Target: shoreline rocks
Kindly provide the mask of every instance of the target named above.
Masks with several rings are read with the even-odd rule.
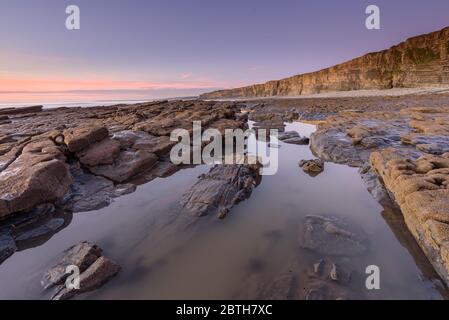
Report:
[[[96,245],[88,242],[82,242],[66,250],[64,256],[59,263],[50,268],[44,273],[41,284],[45,289],[54,288],[54,293],[50,300],[67,300],[77,295],[91,291],[99,288],[107,282],[120,271],[120,266],[103,256],[103,250]],[[67,271],[67,267],[76,266],[79,270],[80,274],[79,289],[69,288],[65,285],[66,279],[72,274]]]
[[[207,173],[200,176],[198,181],[182,196],[181,205],[185,211],[192,215],[200,217],[212,214],[216,215],[219,219],[223,219],[233,206],[244,200],[250,196],[253,190],[260,182],[261,178],[259,170],[261,165],[252,165],[242,164],[240,165],[216,165]]]
[[[312,160],[301,160],[299,163],[299,167],[301,167],[305,173],[306,173],[314,177],[318,175],[324,171],[324,161],[320,159],[316,159]]]

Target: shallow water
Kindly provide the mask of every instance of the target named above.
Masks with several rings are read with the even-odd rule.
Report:
[[[0,266],[0,299],[47,299],[49,294],[42,291],[39,282],[44,270],[56,262],[62,251],[80,241],[88,240],[100,244],[107,256],[122,266],[122,272],[101,289],[79,297],[93,299],[224,299],[260,297],[258,287],[270,283],[281,273],[291,267],[292,260],[301,262],[294,268],[305,269],[321,258],[317,254],[301,249],[298,244],[300,226],[306,216],[311,214],[341,217],[362,229],[368,236],[370,245],[367,254],[347,261],[360,280],[351,285],[358,299],[442,299],[446,293],[439,285],[439,279],[404,226],[399,212],[384,208],[372,198],[356,169],[326,162],[325,172],[314,178],[307,175],[298,167],[298,160],[315,158],[307,146],[289,145],[279,142],[279,170],[276,175],[264,177],[249,199],[234,207],[226,219],[218,220],[212,216],[203,218],[178,216],[176,206],[181,194],[195,182],[200,174],[210,169],[205,165],[180,171],[165,179],[158,179],[139,187],[135,193],[117,199],[108,207],[94,212],[74,214],[71,224],[41,246],[16,253]],[[369,265],[377,265],[381,270],[381,290],[368,291],[364,285],[365,269]],[[315,127],[308,124],[294,123],[287,125],[286,131],[296,130],[302,135],[309,136]]]

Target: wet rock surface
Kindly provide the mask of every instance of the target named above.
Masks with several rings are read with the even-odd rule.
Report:
[[[15,242],[9,231],[4,230],[0,230],[0,264],[13,254],[17,249]]]
[[[427,107],[418,106],[404,107],[399,111],[342,111],[337,115],[329,117],[326,122],[319,125],[317,131],[311,135],[311,149],[320,158],[335,162],[361,167],[360,172],[373,196],[382,203],[387,203],[391,198],[401,209],[407,226],[442,278],[449,284],[449,261],[446,252],[446,242],[449,236],[446,218],[449,214],[449,201],[446,194],[447,188],[447,145],[449,134],[449,107],[431,104]]]
[[[300,166],[303,170],[303,171],[312,176],[316,176],[320,174],[320,173],[324,171],[324,161],[320,159],[314,159],[312,160],[301,160],[299,163],[299,168]]]
[[[82,242],[65,251],[64,256],[59,263],[55,265],[46,271],[42,279],[41,283],[44,289],[48,289],[53,288],[52,300],[67,300],[77,295],[97,289],[106,283],[120,271],[120,266],[103,256],[102,249],[96,245],[88,242]],[[79,288],[69,288],[65,283],[67,279],[73,271],[67,272],[67,268],[74,266],[78,267],[80,273]]]
[[[136,191],[136,186],[160,177],[167,177],[183,167],[170,164],[169,153],[174,143],[169,136],[173,129],[185,129],[192,133],[192,121],[201,121],[203,129],[214,128],[220,130],[246,127],[246,117],[240,114],[240,106],[235,102],[176,101],[160,101],[130,105],[117,105],[104,107],[43,109],[42,106],[16,109],[12,108],[1,110],[0,147],[0,230],[11,228],[12,243],[2,239],[2,261],[10,256],[11,249],[15,246],[20,250],[43,243],[70,223],[72,213],[96,210],[106,207],[116,198]],[[53,209],[47,212],[38,208],[46,204],[53,204]]]
[[[189,189],[182,197],[181,204],[184,210],[189,213],[196,216],[203,216],[213,214],[221,219],[225,217],[232,207],[250,196],[252,191],[260,182],[261,178],[259,170],[261,165],[241,164],[242,165],[216,165],[207,173],[200,176],[198,182]]]
[[[311,216],[307,216],[304,222],[303,231],[300,237],[300,243],[302,247],[325,255],[334,256],[348,256],[357,255],[367,251],[368,247],[367,238],[361,230],[358,230],[353,226],[342,220],[335,217]]]

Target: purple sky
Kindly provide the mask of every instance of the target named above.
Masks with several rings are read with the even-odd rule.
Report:
[[[369,52],[387,48],[411,36],[438,30],[449,25],[449,0],[370,0],[270,0],[126,0],[0,0],[0,103],[43,100],[140,99],[168,96],[194,95],[211,89],[237,86],[277,79],[330,66]],[[77,4],[81,10],[81,31],[68,31],[65,27],[65,7],[71,4]],[[365,9],[370,3],[381,7],[381,31],[370,31],[365,28]]]

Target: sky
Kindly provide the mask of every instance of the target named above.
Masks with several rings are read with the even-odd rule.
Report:
[[[217,89],[253,84],[313,71],[337,64],[369,52],[386,49],[412,36],[439,30],[449,25],[449,1],[441,0],[259,0],[0,0],[0,103],[32,103],[107,100],[146,100],[165,97],[190,96]],[[381,30],[367,30],[365,26],[365,8],[372,3],[380,7]],[[80,9],[81,30],[67,30],[65,23],[68,16],[65,12],[68,5],[77,5]]]

